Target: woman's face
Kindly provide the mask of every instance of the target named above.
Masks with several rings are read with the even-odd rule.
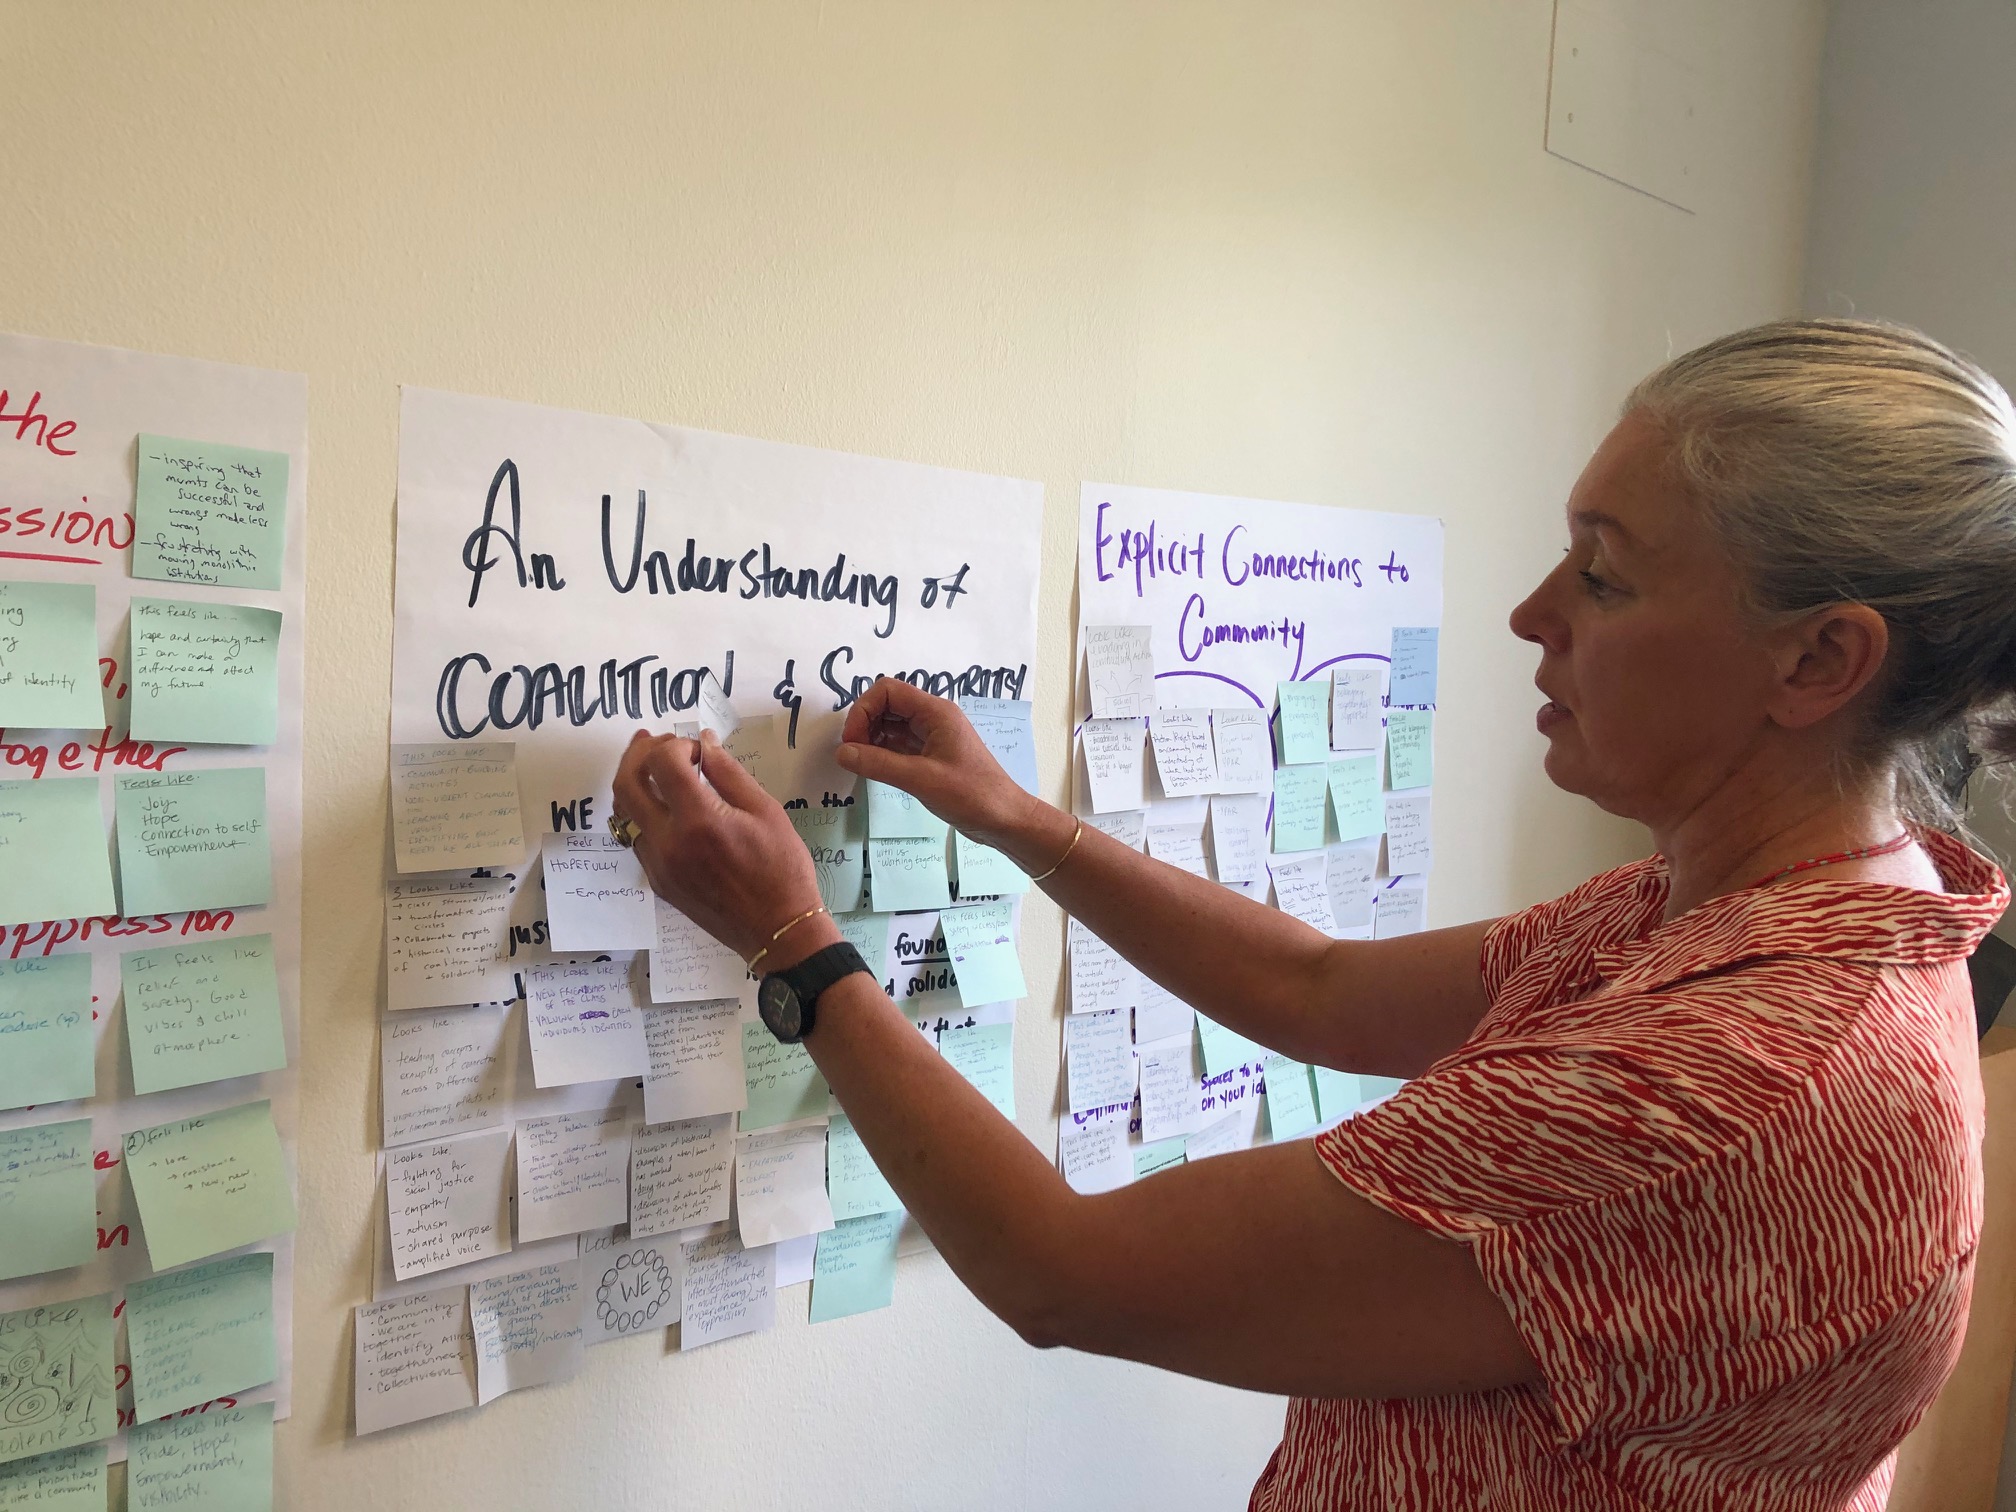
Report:
[[[1513,632],[1543,648],[1535,683],[1548,699],[1536,719],[1549,744],[1545,770],[1557,785],[1659,830],[1680,822],[1753,755],[1772,727],[1765,710],[1774,684],[1772,657],[1740,608],[1738,580],[1698,513],[1662,468],[1662,441],[1650,421],[1627,415],[1600,445],[1567,501],[1569,545],[1563,560],[1510,616]]]

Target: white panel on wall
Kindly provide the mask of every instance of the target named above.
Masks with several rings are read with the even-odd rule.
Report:
[[[1630,0],[1556,0],[1546,143],[1549,152],[1692,213],[1700,183],[1700,134],[1695,120],[1701,94],[1698,70],[1673,46],[1670,26],[1659,26],[1651,10]]]

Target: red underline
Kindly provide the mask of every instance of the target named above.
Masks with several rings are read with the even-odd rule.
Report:
[[[88,565],[105,565],[100,559],[26,552],[0,551],[0,558],[41,561],[56,563]]]

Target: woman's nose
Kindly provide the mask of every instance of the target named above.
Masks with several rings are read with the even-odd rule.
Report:
[[[1519,638],[1541,645],[1546,649],[1558,650],[1564,637],[1565,623],[1556,607],[1557,580],[1564,569],[1558,568],[1551,573],[1513,609],[1509,617],[1509,628]]]

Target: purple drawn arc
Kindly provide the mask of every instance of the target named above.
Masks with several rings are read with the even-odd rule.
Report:
[[[1294,680],[1305,680],[1338,663],[1355,660],[1373,660],[1390,663],[1390,656],[1377,653],[1347,653],[1326,660]]]
[[[1220,681],[1236,688],[1243,693],[1259,708],[1266,708],[1265,704],[1260,697],[1244,685],[1225,675],[1198,669],[1180,669],[1172,671],[1156,673],[1156,681],[1171,678],[1195,677]]]

